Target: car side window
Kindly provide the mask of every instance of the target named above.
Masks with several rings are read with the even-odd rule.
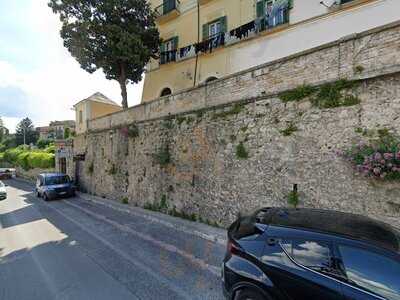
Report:
[[[332,255],[332,248],[330,244],[325,242],[308,240],[284,240],[280,243],[288,255],[297,263],[305,267],[318,271],[326,273],[333,273],[334,269]]]
[[[376,294],[390,300],[400,300],[400,263],[397,261],[388,257],[369,251],[349,246],[339,245],[339,250],[348,280],[353,284],[364,289],[369,292]]]

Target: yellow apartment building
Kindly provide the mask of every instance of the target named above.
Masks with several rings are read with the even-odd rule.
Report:
[[[150,101],[160,97],[179,92],[268,62],[337,40],[343,37],[394,22],[399,20],[400,0],[233,0],[148,0],[157,15],[157,23],[163,43],[160,48],[160,58],[156,60],[152,59],[147,66],[143,91],[142,102]]]

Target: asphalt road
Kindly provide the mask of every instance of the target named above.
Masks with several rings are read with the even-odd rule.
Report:
[[[0,202],[0,300],[71,299],[99,300],[140,299],[223,299],[221,291],[219,275],[219,266],[225,250],[223,245],[165,226],[160,223],[78,198],[74,198],[47,202],[36,198],[32,192],[33,188],[30,184],[14,181],[8,181],[8,199]]]

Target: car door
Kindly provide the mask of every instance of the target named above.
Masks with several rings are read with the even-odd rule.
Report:
[[[339,280],[334,279],[340,272],[335,265],[335,261],[331,243],[307,238],[303,239],[283,238],[279,242],[283,252],[282,255],[288,258],[282,260],[283,264],[279,266],[279,270],[275,270],[272,275],[274,282],[279,288],[279,290],[284,292],[289,300],[342,300],[342,292]]]
[[[342,288],[345,300],[400,300],[400,261],[398,257],[389,253],[372,250],[347,244],[339,244],[337,248],[340,258],[340,265],[347,279],[342,284]]]

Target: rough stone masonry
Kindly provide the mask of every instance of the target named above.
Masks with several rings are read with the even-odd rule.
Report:
[[[89,133],[75,138],[75,153],[85,153],[85,160],[78,163],[79,178],[81,187],[94,194],[120,201],[125,198],[133,205],[160,204],[225,225],[232,221],[239,212],[248,212],[264,206],[286,206],[289,193],[297,187],[301,207],[332,209],[363,214],[400,226],[400,182],[374,180],[361,176],[348,161],[336,154],[368,138],[361,133],[385,129],[396,135],[400,133],[400,25],[397,23],[356,35],[289,57],[192,89],[89,122]],[[312,105],[309,98],[286,103],[280,99],[280,93],[305,84],[319,86],[329,82],[335,82],[343,77],[358,82],[349,92],[360,100],[359,104],[322,109]]]

